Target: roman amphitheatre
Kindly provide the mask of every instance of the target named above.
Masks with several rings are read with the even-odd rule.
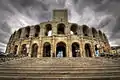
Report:
[[[110,50],[110,46],[107,38],[105,34],[99,30],[97,30],[93,27],[90,27],[86,25],[79,25],[75,23],[72,23],[68,22],[68,15],[67,10],[53,10],[53,16],[51,21],[42,22],[42,23],[30,26],[27,26],[19,29],[12,34],[8,43],[6,51],[8,53],[13,53],[18,55],[22,55],[32,57],[58,57],[60,52],[61,54],[62,52],[62,57],[95,57],[95,53],[96,47],[99,49],[99,53],[105,52],[109,52]]]
[[[110,47],[109,42],[106,35],[102,31],[97,29],[93,27],[88,26],[84,24],[78,25],[80,24],[72,23],[68,22],[68,12],[65,8],[61,10],[53,10],[53,13],[52,20],[40,23],[40,24],[26,26],[19,29],[14,32],[11,36],[7,45],[6,49],[6,53],[15,54],[11,57],[7,56],[8,57],[1,57],[0,60],[0,80],[120,80],[120,58],[114,58],[110,57],[110,58],[105,57],[101,57],[97,54],[108,53],[110,53],[111,48]]]

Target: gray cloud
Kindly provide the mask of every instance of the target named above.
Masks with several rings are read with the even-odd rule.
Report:
[[[2,43],[0,48],[2,50],[4,50],[9,38],[11,33],[12,33],[19,28],[24,26],[37,24],[44,21],[51,20],[52,14],[52,10],[55,9],[67,8],[69,11],[69,21],[77,23],[81,25],[84,24],[86,24],[91,27],[95,27],[98,29],[100,29],[106,33],[108,37],[111,44],[120,44],[119,39],[120,32],[119,34],[120,27],[119,29],[120,23],[119,24],[120,18],[120,14],[119,10],[120,6],[120,0],[1,0],[0,3],[0,43]]]

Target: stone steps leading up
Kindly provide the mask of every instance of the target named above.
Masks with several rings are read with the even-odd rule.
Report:
[[[110,59],[98,58],[62,58],[33,58],[25,57],[27,58],[16,59],[18,60],[13,60],[6,62],[0,64],[0,80],[34,80],[74,80],[96,80],[100,79],[105,80],[120,80],[120,59],[115,60]]]

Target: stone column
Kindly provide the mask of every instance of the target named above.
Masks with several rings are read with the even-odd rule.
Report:
[[[25,29],[24,27],[21,31],[21,39],[24,39],[25,35]]]
[[[69,51],[68,45],[67,43],[66,48],[66,57],[69,57],[69,54],[68,51],[69,53],[68,49]]]
[[[22,44],[21,43],[22,41],[20,40],[19,45],[18,49],[19,47],[18,51],[18,55],[21,55],[21,50]]]
[[[93,41],[92,39],[91,48],[92,57],[95,57],[95,46],[93,42]]]
[[[69,34],[67,38],[68,50],[68,57],[72,57],[71,48],[71,38]]]
[[[19,54],[20,48],[20,44],[18,44],[17,53],[18,56]]]
[[[40,45],[41,49],[40,53],[41,51],[41,57],[43,57],[43,42],[41,38],[41,44]]]
[[[42,57],[41,49],[42,45],[41,47],[42,42],[41,44],[41,37],[39,40],[38,51],[38,55],[37,56],[38,58]]]
[[[80,44],[81,42],[80,49],[81,57],[85,57],[84,45],[83,38],[81,38]]]
[[[56,45],[55,40],[55,36],[53,36],[52,39],[52,46],[51,44],[52,48],[52,51],[51,55],[52,57],[56,57]]]

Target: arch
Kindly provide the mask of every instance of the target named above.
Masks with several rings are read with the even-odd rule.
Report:
[[[56,49],[56,57],[66,57],[66,44],[63,42],[59,42],[58,44],[57,42]]]
[[[32,46],[32,50],[31,48],[32,52],[31,50],[32,54],[31,52],[31,57],[37,57],[38,51],[38,46],[35,42]]]
[[[49,42],[45,42],[43,46],[43,57],[50,57],[51,55],[51,44]]]
[[[99,36],[102,40],[103,38],[103,36],[101,31],[99,29],[98,33],[99,31]]]
[[[51,36],[52,34],[52,25],[50,24],[46,24],[45,27],[45,36]]]
[[[72,57],[79,57],[80,55],[80,48],[79,43],[75,42],[73,43],[72,44]]]
[[[34,36],[37,37],[39,36],[40,30],[40,26],[39,25],[35,25],[34,29],[35,27],[35,32]]]
[[[13,53],[16,54],[17,54],[18,45],[16,45],[15,44]]]
[[[97,37],[97,30],[94,28],[92,28],[92,34],[94,38]]]
[[[21,47],[21,55],[26,56],[28,56],[27,49],[26,43],[25,45],[24,43]]]
[[[30,27],[26,27],[25,30],[25,37],[28,38],[30,33]]]
[[[108,41],[106,36],[103,32],[103,37],[105,41]]]
[[[91,49],[91,45],[88,43],[86,43],[85,46],[85,53],[86,57],[92,57]]]
[[[89,27],[85,25],[83,25],[83,35],[85,36],[89,36]]]
[[[79,34],[77,33],[78,27],[78,25],[76,24],[72,24],[71,29],[70,27],[71,33],[71,34],[75,35]]]
[[[57,34],[65,34],[65,25],[62,23],[61,23],[57,25]]]
[[[22,30],[20,28],[18,31],[18,40],[21,36],[21,34]]]

